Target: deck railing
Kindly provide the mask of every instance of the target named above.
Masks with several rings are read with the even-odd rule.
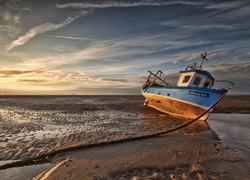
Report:
[[[232,85],[226,90],[229,90],[233,88],[234,87],[234,83],[230,82],[232,81],[222,80],[217,80],[215,81],[214,81],[213,85],[210,87],[212,88],[218,83],[228,83]],[[226,88],[222,88],[220,89],[224,89]]]

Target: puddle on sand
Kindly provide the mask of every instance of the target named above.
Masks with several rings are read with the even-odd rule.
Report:
[[[211,114],[208,120],[207,121],[210,127],[218,136],[221,140],[222,141],[226,143],[235,143],[245,145],[249,147],[250,149],[250,130],[249,132],[250,126],[250,114]]]
[[[34,177],[35,177],[41,173],[53,167],[54,164],[48,163],[43,164],[34,165],[19,167],[9,168],[4,170],[0,170],[0,179],[3,180],[22,180],[31,179]]]

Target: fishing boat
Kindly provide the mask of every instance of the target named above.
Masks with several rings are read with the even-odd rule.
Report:
[[[202,66],[205,60],[207,61],[206,57],[207,53],[201,53],[202,59],[201,64],[197,66],[197,64],[192,65],[188,65],[184,71],[180,71],[179,79],[176,86],[171,86],[171,84],[166,81],[163,73],[160,69],[156,74],[148,70],[149,74],[147,81],[143,86],[141,91],[143,96],[146,98],[144,104],[164,113],[191,118],[196,118],[200,116],[199,120],[206,120],[209,116],[212,111],[214,104],[218,103],[225,95],[229,89],[233,88],[234,84],[232,82],[224,80],[216,80],[209,72],[202,69]],[[220,82],[222,82],[221,86],[225,86],[229,88],[216,88]],[[230,83],[227,85],[224,83]]]

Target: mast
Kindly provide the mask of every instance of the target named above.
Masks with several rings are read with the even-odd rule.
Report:
[[[203,53],[205,54],[201,53],[202,58],[202,62],[201,63],[199,67],[198,65],[200,71],[201,69],[202,71],[202,66],[204,62],[204,60],[208,61],[207,57],[206,59],[207,52]]]

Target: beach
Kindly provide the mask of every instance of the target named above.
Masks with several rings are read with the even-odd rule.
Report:
[[[197,121],[186,127],[174,131],[170,131],[185,124],[186,120],[161,113],[143,105],[143,96],[64,96],[2,97],[1,118],[0,176],[7,179],[134,179],[250,179],[248,168],[250,164],[250,135],[248,131],[250,127],[249,117],[250,96],[228,95],[214,109],[207,122]],[[170,132],[165,134],[155,135],[160,132]]]

